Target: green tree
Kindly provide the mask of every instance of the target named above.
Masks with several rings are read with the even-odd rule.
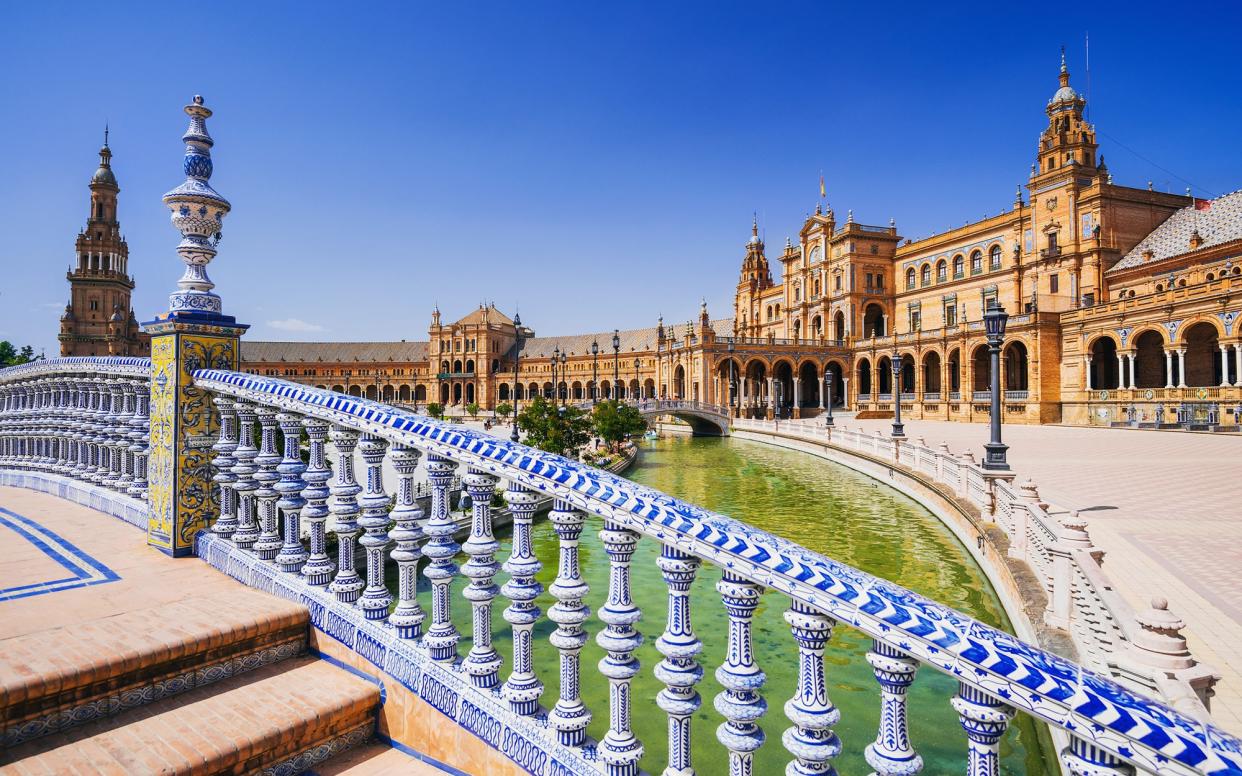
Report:
[[[10,342],[6,340],[0,342],[0,367],[12,366],[27,363],[39,359],[34,355],[33,347],[28,345],[24,346],[19,349]]]
[[[473,402],[466,404],[464,408],[468,415],[472,416],[472,417],[477,415],[479,411],[480,407],[477,403]]]
[[[444,415],[444,408],[442,404],[438,403],[429,403],[426,408],[427,414],[433,418],[438,419],[443,419]]]
[[[642,433],[647,427],[647,423],[636,407],[613,399],[601,402],[595,405],[592,421],[596,435],[614,447],[629,435]]]
[[[518,426],[526,435],[526,443],[539,449],[569,457],[577,457],[578,451],[590,441],[591,423],[589,416],[582,410],[575,407],[559,406],[543,397],[534,397],[518,415]]]
[[[500,417],[506,419],[513,413],[513,406],[505,401],[497,405],[494,412]]]

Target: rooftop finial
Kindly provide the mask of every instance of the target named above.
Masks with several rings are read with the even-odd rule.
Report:
[[[1060,73],[1067,73],[1067,67],[1065,53],[1065,48],[1063,44],[1061,47],[1061,54]]]
[[[752,236],[758,236],[757,221],[757,213],[753,213],[752,220]]]
[[[107,122],[105,124],[105,130],[104,147],[107,148],[109,143],[109,126]]]
[[[1065,57],[1065,49],[1063,45],[1061,48],[1061,60],[1059,76],[1059,85],[1062,87],[1069,87],[1069,74]]]

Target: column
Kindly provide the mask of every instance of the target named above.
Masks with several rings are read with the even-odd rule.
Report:
[[[398,596],[397,605],[389,617],[389,622],[403,640],[420,638],[425,615],[416,598],[416,573],[418,560],[423,556],[418,543],[425,538],[422,524],[426,515],[418,506],[413,482],[421,453],[417,449],[394,443],[390,456],[398,478],[396,504],[389,517],[396,523],[389,535],[396,544],[390,556],[398,566]]]
[[[835,621],[796,600],[784,615],[799,649],[799,675],[796,693],[784,706],[786,715],[795,726],[786,730],[782,738],[785,747],[796,759],[786,770],[787,776],[833,776],[837,773],[830,761],[841,753],[842,743],[831,727],[840,721],[840,713],[827,696],[824,660],[824,650],[831,636]]]
[[[549,516],[559,539],[558,576],[548,591],[558,600],[549,610],[548,617],[558,625],[548,640],[559,651],[560,669],[560,691],[558,700],[548,715],[548,724],[557,731],[559,743],[565,746],[580,746],[584,741],[586,728],[592,716],[580,696],[580,652],[588,637],[582,626],[591,613],[583,601],[590,589],[582,576],[579,562],[578,543],[584,521],[583,514],[573,509],[567,502],[556,500]]]
[[[149,479],[147,543],[173,556],[192,555],[194,537],[218,514],[217,489],[211,485],[210,449],[197,441],[217,438],[217,413],[190,410],[204,399],[193,385],[192,369],[238,369],[240,335],[249,327],[222,313],[221,297],[212,292],[214,285],[207,275],[207,266],[216,254],[215,238],[231,205],[210,187],[212,142],[205,122],[212,115],[198,96],[186,109],[191,125],[184,136],[186,181],[163,197],[181,238],[177,251],[187,268],[169,300],[169,312],[142,325],[151,338],[150,423],[148,465]]]
[[[301,492],[307,485],[301,474],[308,468],[301,460],[300,445],[302,426],[301,417],[292,413],[280,413],[277,417],[282,433],[284,457],[277,469],[280,479],[275,488],[280,497],[276,505],[283,515],[283,543],[275,560],[281,571],[288,573],[298,573],[308,556],[301,542],[300,516],[306,501]]]
[[[218,440],[213,446],[215,456],[213,463],[216,470],[213,480],[220,489],[220,510],[211,530],[215,534],[228,539],[238,527],[236,511],[236,492],[232,487],[237,478],[231,471],[237,460],[231,456],[238,446],[236,416],[233,409],[234,401],[228,396],[220,394],[213,397],[220,417],[219,424],[220,432]]]
[[[1118,389],[1128,387],[1126,384],[1126,356],[1119,351],[1116,356],[1118,365]]]
[[[233,543],[238,547],[249,550],[259,535],[259,528],[256,519],[254,493],[259,484],[252,477],[257,470],[254,461],[259,449],[254,445],[253,434],[254,421],[256,417],[254,405],[239,400],[234,403],[238,420],[239,440],[234,452],[235,463],[231,470],[234,477],[233,487],[237,495],[237,524],[232,536]]]
[[[533,553],[532,526],[539,499],[539,494],[516,482],[511,482],[505,495],[513,517],[511,554],[502,567],[511,577],[501,589],[501,593],[512,602],[503,613],[504,618],[512,627],[513,659],[511,672],[501,691],[514,713],[526,716],[534,715],[538,710],[538,701],[544,686],[533,669],[533,629],[539,618],[540,610],[535,601],[544,588],[535,578],[543,566]]]
[[[365,532],[358,541],[366,555],[366,585],[358,602],[366,619],[375,621],[386,619],[392,599],[385,582],[384,567],[385,550],[392,544],[387,530],[390,519],[388,511],[389,497],[383,485],[383,462],[389,441],[372,434],[365,434],[359,446],[366,470],[365,491],[360,501],[361,515],[356,524]]]
[[[1236,379],[1234,385],[1237,387],[1242,387],[1242,339],[1234,344],[1235,368]]]
[[[915,677],[917,662],[903,653],[876,639],[866,656],[881,687],[881,719],[876,740],[865,748],[865,759],[875,770],[876,776],[906,776],[922,771],[922,759],[910,745],[906,709],[906,694]]]
[[[764,743],[765,733],[756,723],[767,711],[766,701],[759,691],[767,678],[755,662],[751,627],[753,615],[758,605],[761,590],[760,586],[726,571],[715,587],[721,596],[729,621],[727,659],[716,671],[715,677],[724,689],[715,698],[715,709],[727,720],[717,728],[717,738],[729,752],[729,773],[733,776],[750,776],[753,768],[753,754]]]
[[[307,468],[301,477],[307,485],[302,494],[307,503],[301,514],[308,524],[309,555],[301,569],[301,574],[309,585],[316,586],[328,585],[337,566],[326,553],[326,522],[330,512],[327,502],[330,492],[327,482],[333,474],[327,465],[325,453],[326,441],[329,434],[329,424],[325,421],[307,418],[305,428],[309,441],[309,458]]]
[[[472,646],[463,663],[463,669],[470,677],[475,686],[487,689],[496,687],[499,683],[498,674],[502,661],[492,642],[492,602],[500,591],[494,581],[494,577],[500,566],[493,557],[500,546],[493,534],[491,503],[497,478],[481,470],[471,469],[463,479],[463,487],[468,490],[471,498],[472,516],[470,536],[461,548],[470,558],[461,568],[461,573],[471,581],[462,594],[472,606]]]
[[[253,476],[259,487],[253,492],[258,505],[259,533],[251,549],[262,560],[273,560],[282,544],[278,526],[276,501],[279,495],[274,487],[280,476],[276,471],[282,459],[276,449],[275,436],[277,424],[275,409],[260,404],[256,410],[261,429],[261,441],[258,455],[253,459],[259,471]]]
[[[657,563],[668,588],[667,626],[655,645],[664,658],[655,668],[655,676],[667,686],[657,695],[656,704],[668,715],[668,764],[662,776],[693,776],[691,753],[691,719],[701,705],[701,698],[694,686],[702,679],[703,670],[696,660],[703,646],[693,630],[689,592],[700,564],[698,559],[671,546],[664,545]]]
[[[1229,378],[1229,365],[1228,352],[1229,346],[1225,344],[1219,344],[1220,351],[1221,367],[1222,374],[1220,384],[1221,387],[1227,387],[1230,385]]]
[[[849,389],[850,377],[843,373],[841,381],[842,385],[840,395],[843,409],[850,410],[850,396]]]
[[[958,695],[952,699],[951,703],[959,715],[960,722],[968,737],[968,757],[967,776],[999,776],[1000,771],[999,754],[999,744],[1014,714],[1013,710],[984,692],[966,683],[960,683]]]
[[[641,612],[634,603],[631,591],[630,563],[638,541],[638,533],[606,521],[600,535],[610,562],[608,597],[598,615],[606,627],[597,634],[596,642],[607,652],[598,665],[599,671],[609,680],[609,729],[597,747],[599,758],[606,763],[609,776],[633,776],[638,773],[638,763],[644,749],[631,729],[631,680],[639,671],[640,663],[633,653],[644,641],[634,625],[641,619]]]
[[[1178,383],[1177,387],[1182,388],[1186,388],[1187,386],[1185,380],[1185,348],[1177,348],[1176,350],[1178,363],[1177,367],[1178,377]]]
[[[328,588],[341,602],[350,603],[356,601],[365,585],[355,569],[355,541],[359,533],[359,527],[356,521],[360,510],[356,496],[363,489],[357,484],[354,473],[354,453],[359,437],[359,432],[339,426],[333,426],[330,433],[331,439],[337,453],[336,476],[330,490],[333,500],[330,511],[335,520],[335,530],[338,540],[338,551],[337,574]]]
[[[1166,388],[1174,388],[1173,375],[1173,362],[1172,364],[1173,351],[1168,348],[1164,348],[1163,352],[1165,357],[1166,379]]]
[[[424,640],[430,657],[437,662],[453,663],[457,656],[457,646],[460,636],[451,619],[450,585],[459,568],[452,562],[460,547],[453,539],[457,525],[449,518],[449,488],[452,482],[455,466],[451,460],[428,453],[426,469],[431,491],[430,516],[424,530],[429,538],[422,550],[430,562],[423,572],[432,587],[432,623]]]

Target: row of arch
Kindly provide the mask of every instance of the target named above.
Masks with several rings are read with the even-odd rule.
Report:
[[[967,377],[963,369],[963,348],[952,348],[942,363],[941,353],[933,350],[925,353],[918,364],[913,354],[902,354],[898,383],[899,393],[907,394],[921,391],[925,393],[960,392]],[[1012,340],[1001,350],[1001,389],[1008,392],[1029,391],[1029,356],[1026,344],[1020,340]],[[875,388],[879,394],[892,394],[894,382],[891,357],[883,356],[876,359],[874,366],[869,358],[861,357],[855,365],[857,394],[870,396]],[[972,392],[990,391],[991,382],[991,362],[989,346],[981,344],[973,348],[967,355],[970,368],[968,381]]]
[[[1086,387],[1092,389],[1187,387],[1209,387],[1242,382],[1242,376],[1239,372],[1239,344],[1221,346],[1220,339],[1224,334],[1212,320],[1200,320],[1182,328],[1172,342],[1163,329],[1149,328],[1138,331],[1129,338],[1130,350],[1122,350],[1119,339],[1110,333],[1101,334],[1089,343]]]
[[[918,287],[925,287],[933,284],[933,271],[936,283],[945,283],[949,278],[948,274],[949,262],[942,258],[933,264],[929,261],[924,261],[917,271],[913,265],[906,270],[906,289],[916,288],[916,279]],[[989,270],[1000,269],[1002,252],[1000,244],[994,244],[989,250]],[[970,253],[970,275],[982,273],[983,253],[979,249]],[[965,255],[957,254],[952,259],[953,278],[965,277]]]

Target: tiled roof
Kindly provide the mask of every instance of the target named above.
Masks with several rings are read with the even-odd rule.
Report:
[[[243,339],[241,343],[241,361],[251,363],[271,363],[275,362],[304,363],[321,362],[336,363],[357,361],[362,362],[423,362],[427,361],[428,341],[372,342],[298,342],[252,341]]]
[[[493,305],[489,305],[486,309],[488,324],[513,325],[513,320],[508,316],[499,310]],[[485,310],[481,305],[480,306],[456,322],[458,324],[482,324]]]
[[[1210,201],[1210,207],[1206,210],[1198,210],[1192,205],[1177,211],[1140,242],[1108,271],[1113,272],[1155,263],[1191,251],[1190,239],[1196,228],[1203,241],[1200,249],[1236,240],[1242,239],[1242,189]],[[1149,250],[1153,253],[1150,258],[1145,257],[1144,253]]]
[[[560,336],[536,337],[523,342],[522,358],[549,358],[557,347],[573,356],[590,355],[592,341],[598,341],[601,358],[612,353],[612,331]],[[621,353],[655,351],[657,326],[633,330],[623,330],[619,332]],[[712,326],[718,336],[732,336],[733,318],[712,320]],[[665,325],[666,335],[681,339],[684,335],[686,325],[684,321]],[[697,331],[697,323],[691,322],[692,327]]]

